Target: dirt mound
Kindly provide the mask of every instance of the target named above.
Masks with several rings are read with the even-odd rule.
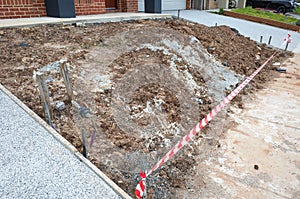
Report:
[[[5,29],[0,37],[0,56],[3,64],[0,70],[0,82],[10,90],[28,106],[43,118],[43,113],[36,84],[32,78],[33,72],[50,63],[66,57],[69,64],[75,99],[78,104],[89,109],[94,117],[85,119],[67,100],[64,86],[57,72],[51,70],[47,75],[52,104],[63,100],[67,105],[64,111],[53,110],[55,128],[67,139],[81,151],[80,133],[84,128],[90,141],[93,132],[97,132],[90,151],[90,159],[103,171],[132,196],[141,170],[147,170],[163,155],[200,119],[244,78],[250,74],[275,51],[263,45],[259,46],[253,41],[238,34],[227,27],[208,27],[180,20],[167,20],[163,21],[146,21],[111,23],[81,27],[67,26],[43,26],[28,28]],[[203,176],[194,170],[196,164],[205,159],[207,155],[218,146],[218,139],[226,127],[223,121],[229,119],[226,112],[222,112],[193,142],[181,151],[178,155],[150,177],[147,182],[149,198],[161,198],[176,197],[183,194],[190,197],[189,191],[202,188],[203,184],[191,184],[190,175]],[[267,65],[251,85],[259,89],[271,76],[272,65]],[[280,51],[273,62],[282,60],[290,55]],[[238,96],[236,100],[240,107],[242,98]],[[211,137],[202,142],[203,137]]]

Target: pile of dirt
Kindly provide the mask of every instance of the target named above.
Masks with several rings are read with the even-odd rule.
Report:
[[[62,101],[66,103],[65,110],[53,110],[53,120],[56,130],[81,151],[81,131],[86,130],[90,142],[89,159],[126,191],[133,196],[135,186],[139,178],[138,174],[140,170],[148,170],[192,127],[201,119],[227,94],[276,51],[264,45],[260,45],[224,26],[209,27],[181,20],[146,21],[124,22],[89,25],[78,27],[70,25],[64,26],[46,26],[6,29],[0,33],[0,57],[2,64],[0,71],[0,82],[41,117],[44,117],[37,86],[33,78],[33,73],[46,65],[64,58],[68,61],[74,92],[74,101],[91,111],[92,117],[86,118],[68,101],[63,83],[57,70],[46,73],[52,106]],[[148,179],[148,198],[161,198],[174,197],[184,189],[188,191],[200,185],[192,185],[188,179],[194,174],[195,165],[218,146],[218,139],[227,127],[220,123],[225,119],[229,120],[225,111],[218,118],[174,158]],[[272,64],[268,64],[243,93],[252,92],[272,77]],[[280,50],[272,62],[282,61],[292,54]],[[235,101],[238,106],[242,108],[242,97],[238,96]],[[213,138],[205,143],[201,142],[206,134]],[[97,135],[92,138],[93,131]]]

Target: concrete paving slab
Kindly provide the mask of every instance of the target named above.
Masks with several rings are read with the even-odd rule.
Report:
[[[27,26],[41,25],[46,24],[57,24],[82,23],[100,23],[109,22],[128,21],[132,20],[151,19],[161,19],[172,18],[172,15],[168,14],[162,14],[142,13],[107,13],[109,14],[89,15],[78,16],[75,18],[66,18],[44,17],[25,18],[19,19],[4,19],[0,20],[0,28],[18,27]]]
[[[83,198],[131,198],[110,180],[99,170],[81,155],[76,149],[57,133],[46,126],[44,121],[37,116],[16,98],[0,85],[0,168],[0,198]]]

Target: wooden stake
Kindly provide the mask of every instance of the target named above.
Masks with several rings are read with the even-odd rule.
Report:
[[[69,76],[68,69],[66,65],[66,62],[64,61],[60,63],[60,72],[62,77],[63,77],[67,92],[69,99],[70,103],[72,101],[73,97],[73,93],[71,84]]]
[[[180,10],[178,10],[178,20],[180,17]]]
[[[38,85],[41,99],[43,108],[44,108],[46,122],[51,126],[52,126],[52,111],[50,105],[50,101],[49,96],[48,87],[46,83],[44,74],[39,72],[36,74],[36,78]]]

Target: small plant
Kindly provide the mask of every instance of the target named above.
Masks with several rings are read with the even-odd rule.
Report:
[[[297,6],[295,10],[294,9],[294,14],[300,14],[300,6]]]
[[[296,23],[297,26],[300,26],[300,18]]]
[[[222,15],[224,15],[224,8],[220,8],[219,10],[219,14]]]

